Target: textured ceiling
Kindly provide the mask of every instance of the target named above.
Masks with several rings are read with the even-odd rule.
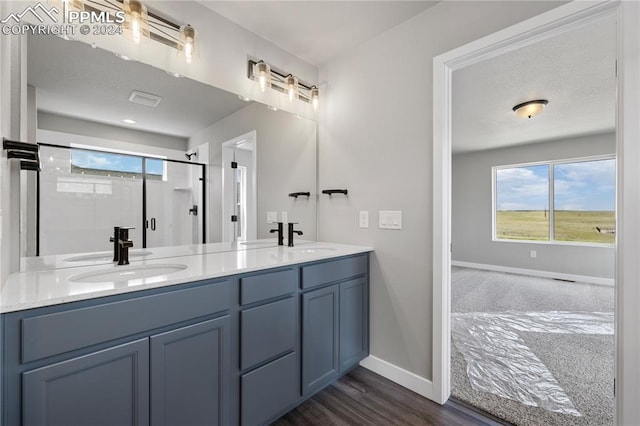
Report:
[[[542,41],[538,43],[453,72],[453,152],[464,152],[489,149],[561,138],[610,131],[615,128],[615,90],[616,26],[613,17]],[[550,102],[541,115],[530,119],[519,118],[511,109],[515,105],[533,99],[546,99]]]
[[[182,137],[189,137],[234,112],[246,106],[236,95],[186,78],[176,78],[159,69],[137,62],[122,60],[111,53],[80,42],[67,41],[57,37],[28,36],[28,84],[37,88],[37,104],[39,110],[124,127]],[[128,99],[132,89],[161,96],[162,100],[157,107],[152,108],[132,103]],[[132,119],[136,121],[135,125],[125,125],[122,119]]]
[[[415,0],[411,1],[204,1],[199,1],[208,8],[313,65],[320,66],[340,53],[369,39],[393,27],[438,3],[437,1]]]

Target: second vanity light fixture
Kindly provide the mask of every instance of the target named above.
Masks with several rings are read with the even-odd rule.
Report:
[[[141,0],[48,0],[58,2],[62,1],[64,10],[73,9],[99,13],[104,12],[114,16],[124,11],[123,34],[136,45],[140,44],[147,39],[162,43],[176,50],[177,54],[183,57],[188,64],[192,63],[196,55],[197,49],[196,30],[189,24],[181,26],[167,19],[148,11],[146,6]]]
[[[257,82],[262,92],[269,88],[273,89],[287,95],[290,102],[298,99],[311,104],[316,111],[319,105],[319,89],[314,85],[310,85],[300,82],[298,78],[289,73],[282,72],[273,68],[262,60],[257,61],[248,60],[248,78]]]

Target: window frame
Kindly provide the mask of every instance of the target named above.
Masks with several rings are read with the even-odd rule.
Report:
[[[491,167],[491,188],[492,193],[491,208],[492,232],[492,242],[501,242],[530,244],[553,245],[583,246],[594,247],[615,247],[615,243],[584,242],[555,240],[555,231],[554,227],[555,217],[555,191],[554,166],[557,165],[596,161],[609,160],[614,160],[614,166],[617,175],[617,161],[615,153],[598,155],[532,162],[518,163],[495,166]],[[548,193],[549,219],[549,240],[532,240],[510,239],[498,238],[496,222],[497,212],[497,171],[503,169],[536,166],[544,165],[548,166],[548,181],[549,189]],[[617,225],[617,195],[614,200],[614,213]],[[617,178],[615,183],[617,188]],[[617,238],[616,234],[613,239]]]

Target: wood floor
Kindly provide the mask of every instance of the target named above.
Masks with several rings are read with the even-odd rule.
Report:
[[[450,401],[443,406],[428,400],[362,367],[358,367],[346,375],[333,385],[323,390],[276,421],[274,426],[303,425],[307,426],[350,425],[378,425],[382,426],[397,425],[434,425],[461,426],[470,425],[493,426],[506,424],[484,416],[458,403]]]

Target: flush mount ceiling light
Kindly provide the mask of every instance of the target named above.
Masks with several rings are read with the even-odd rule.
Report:
[[[532,100],[517,105],[513,107],[513,111],[520,117],[525,118],[530,118],[534,117],[542,112],[544,108],[548,103],[548,100]]]
[[[313,105],[314,110],[317,110],[319,102],[319,89],[314,85],[309,85],[299,81],[299,79],[289,73],[282,72],[273,68],[262,60],[259,61],[249,60],[247,74],[248,78],[257,82],[263,92],[268,87],[287,95],[291,103],[294,99],[298,99]]]

